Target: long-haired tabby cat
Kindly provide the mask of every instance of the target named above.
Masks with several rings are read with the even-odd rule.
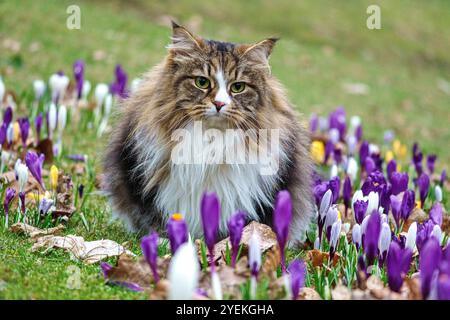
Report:
[[[133,231],[148,232],[151,228],[164,232],[166,223],[171,214],[178,212],[184,215],[192,236],[197,237],[201,235],[200,206],[201,194],[206,191],[215,191],[221,200],[221,215],[220,230],[221,236],[227,235],[227,220],[238,208],[246,212],[248,220],[257,220],[271,225],[274,199],[279,190],[289,190],[293,203],[293,221],[290,234],[292,240],[301,240],[313,214],[311,190],[312,164],[309,155],[309,139],[308,130],[300,125],[281,85],[271,74],[268,59],[277,39],[270,38],[254,44],[236,44],[203,39],[194,35],[185,28],[173,23],[172,43],[168,47],[168,53],[164,60],[144,76],[136,91],[124,101],[119,112],[119,123],[114,129],[104,163],[106,190],[110,196],[114,213],[125,219]],[[279,129],[278,169],[271,174],[262,174],[261,163],[176,163],[171,155],[178,142],[173,139],[174,131],[182,129],[192,133],[195,121],[200,121],[203,129],[214,129],[223,132],[229,129],[257,130],[264,129]],[[258,148],[261,143],[258,133],[239,140],[247,149]]]

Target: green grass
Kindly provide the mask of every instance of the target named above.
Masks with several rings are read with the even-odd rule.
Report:
[[[438,81],[450,81],[450,3],[444,0],[418,1],[347,1],[337,4],[333,1],[218,1],[79,1],[19,1],[8,0],[0,2],[0,72],[8,89],[12,88],[18,93],[31,89],[32,80],[40,78],[46,79],[59,68],[72,75],[72,62],[80,58],[86,61],[86,76],[92,83],[112,81],[114,64],[121,63],[133,79],[163,58],[170,34],[169,16],[205,37],[238,42],[252,42],[274,35],[282,37],[271,58],[272,71],[288,88],[289,95],[299,111],[307,117],[312,111],[323,115],[338,105],[344,105],[349,115],[360,115],[363,121],[365,138],[381,143],[384,130],[392,129],[401,140],[411,146],[413,141],[419,142],[425,153],[435,153],[439,155],[437,167],[449,169],[450,158],[449,141],[450,100],[448,94],[438,88]],[[98,266],[85,266],[73,261],[64,253],[54,252],[49,255],[30,253],[31,243],[23,237],[0,230],[0,298],[36,299],[85,298],[143,298],[142,295],[103,285]],[[96,193],[89,198],[85,214],[91,229],[87,233],[78,215],[70,221],[66,233],[82,235],[88,240],[108,238],[121,243],[127,241],[132,251],[139,253],[139,243],[135,236],[126,233],[120,224],[110,221],[110,210],[101,196]],[[66,136],[65,153],[86,153],[96,161],[96,169],[100,169],[99,162],[107,137],[96,140],[92,132],[78,132],[73,130]],[[367,5],[378,2],[382,10],[382,30],[368,30],[365,25]],[[67,5],[79,4],[82,16],[81,30],[69,30],[65,27]],[[81,269],[82,287],[76,290],[67,288],[67,266],[75,265]],[[350,95],[341,88],[345,82],[360,82],[370,87],[368,95]],[[20,42],[20,50],[15,52],[5,46],[10,39]],[[98,50],[105,52],[106,58],[97,61],[93,57]]]

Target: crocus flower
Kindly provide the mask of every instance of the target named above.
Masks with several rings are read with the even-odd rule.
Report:
[[[377,254],[381,228],[381,219],[380,214],[375,209],[370,215],[368,219],[364,234],[363,245],[367,260],[368,260],[369,264],[372,264]]]
[[[212,259],[214,254],[214,248],[216,241],[218,233],[220,216],[220,206],[218,196],[213,192],[209,193],[204,193],[202,197],[201,204],[201,215],[204,234],[205,242],[209,252],[210,256],[210,260],[211,268],[214,268]]]
[[[116,94],[122,98],[126,98],[127,96],[126,88],[127,80],[127,75],[126,73],[120,64],[117,64],[115,70],[115,77],[116,77],[115,81],[111,86],[111,93]]]
[[[361,246],[362,238],[361,230],[361,226],[358,224],[354,224],[353,228],[352,229],[352,241],[355,245],[358,251]]]
[[[46,85],[44,81],[42,80],[35,80],[33,83],[33,84],[35,99],[37,101],[41,100],[46,88]]]
[[[15,168],[16,177],[18,181],[19,189],[19,191],[24,191],[26,185],[28,180],[28,169],[26,165],[22,163],[20,159],[17,160],[14,170]]]
[[[60,140],[62,137],[63,130],[65,129],[65,128],[67,120],[67,109],[65,105],[62,105],[59,107],[57,121],[57,126]]]
[[[3,117],[3,124],[5,124],[7,128],[12,121],[13,115],[13,111],[11,106],[8,106],[4,112]]]
[[[327,190],[323,196],[320,205],[318,219],[319,238],[319,242],[321,242],[323,229],[325,222],[327,213],[330,207],[332,199],[332,192],[331,190]]]
[[[255,232],[253,232],[250,239],[249,244],[249,250],[248,254],[249,264],[251,274],[250,295],[253,300],[256,297],[257,279],[261,265],[261,253],[259,235]]]
[[[437,202],[442,202],[443,198],[442,189],[440,185],[436,185],[435,188],[435,198]]]
[[[59,72],[52,75],[49,80],[49,84],[52,94],[52,101],[56,104],[61,100],[63,99],[68,85],[70,80],[67,76],[65,76],[63,72]]]
[[[28,138],[29,133],[30,125],[29,121],[27,117],[22,118],[18,119],[20,129],[20,133],[23,146],[24,147],[26,147],[26,142]]]
[[[430,236],[435,238],[437,239],[439,243],[441,243],[443,239],[443,236],[442,231],[439,225],[434,225]]]
[[[392,189],[390,185],[386,184],[382,187],[382,189],[380,195],[380,206],[384,211],[387,215],[390,209],[390,197],[392,194]]]
[[[418,179],[418,184],[420,196],[420,198],[422,209],[428,193],[430,185],[430,180],[428,175],[424,173],[422,173]]]
[[[386,168],[387,172],[387,176],[390,182],[392,183],[392,175],[397,169],[397,164],[395,160],[393,159],[390,161],[389,161]]]
[[[329,208],[329,209],[326,216],[325,223],[324,228],[325,226],[326,236],[329,241],[330,239],[330,238],[332,226],[338,219],[339,217],[339,213],[335,204]]]
[[[440,186],[443,187],[444,185],[445,179],[446,181],[446,171],[447,170],[443,169],[440,176]]]
[[[361,188],[362,191],[365,196],[372,192],[379,193],[381,193],[382,189],[386,183],[386,181],[384,175],[378,170],[376,170],[369,174],[369,175],[364,182]]]
[[[356,179],[358,172],[358,165],[356,160],[352,157],[351,156],[348,160],[346,173],[351,179],[353,183]]]
[[[40,113],[36,116],[35,120],[35,124],[37,140],[37,144],[39,143],[40,139],[40,135],[43,121],[43,117],[42,113]]]
[[[192,299],[195,293],[198,283],[200,270],[197,255],[194,246],[189,242],[182,244],[171,259],[168,271],[169,288],[168,297],[171,300],[188,300]]]
[[[402,202],[399,196],[393,195],[390,196],[390,201],[392,213],[393,216],[397,227],[398,229],[400,226],[400,222],[402,218],[402,213],[401,208]]]
[[[7,128],[8,128],[6,124],[4,122],[0,127],[0,146],[3,145],[6,139],[7,132]]]
[[[363,134],[363,130],[362,125],[360,125],[356,128],[355,132],[355,136],[357,140],[357,141],[361,141],[362,139]]]
[[[347,148],[348,152],[347,152],[349,156],[354,156],[356,153],[357,149],[357,145],[358,141],[355,135],[349,135],[346,140],[347,142]]]
[[[404,277],[407,273],[409,271],[412,258],[412,251],[408,248],[403,249],[394,241],[390,243],[389,252],[387,256],[386,267],[388,278],[388,282],[390,289],[396,292],[400,292]]]
[[[52,208],[53,206],[54,201],[51,199],[50,199],[43,197],[39,204],[39,214],[42,216],[46,215]]]
[[[16,190],[11,188],[7,188],[4,199],[4,204],[5,220],[5,224],[6,228],[8,227],[8,223],[9,209],[10,203],[15,196],[16,194]]]
[[[87,160],[87,155],[83,154],[73,154],[66,156],[71,160],[79,162],[86,162]]]
[[[435,168],[435,163],[437,156],[433,154],[429,155],[428,154],[427,161],[427,167],[429,171],[429,172],[431,176],[434,172]]]
[[[151,234],[142,238],[141,243],[141,248],[144,256],[151,269],[154,279],[155,283],[159,281],[159,276],[157,268],[158,248],[158,235],[156,232],[152,232]]]
[[[372,158],[373,157],[367,156],[364,162],[364,168],[368,174],[372,173],[376,168],[376,164]]]
[[[343,187],[343,199],[345,207],[345,216],[347,215],[347,211],[350,206],[351,196],[352,188],[351,181],[349,176],[346,176]]]
[[[81,60],[76,60],[73,66],[74,77],[76,82],[76,85],[77,99],[80,99],[82,95],[84,76],[84,62]]]
[[[289,264],[288,269],[290,279],[290,283],[292,299],[296,300],[299,294],[300,288],[304,287],[304,283],[306,271],[305,263],[302,260],[296,259]]]
[[[438,269],[441,259],[441,249],[439,243],[434,237],[430,237],[424,245],[423,249],[420,253],[419,260],[420,275],[421,285],[422,298],[425,299],[427,298],[430,292],[431,287],[431,283],[436,270]]]
[[[369,144],[367,141],[363,141],[363,142],[360,147],[359,154],[360,160],[360,164],[363,168],[364,166],[366,158],[369,156]]]
[[[243,229],[245,225],[245,212],[239,211],[233,215],[228,222],[228,228],[232,250],[231,263],[234,268],[235,265],[241,239]]]
[[[59,173],[58,168],[54,165],[52,165],[50,171],[50,178],[51,186],[53,190],[57,190],[56,189],[58,185],[58,179]]]
[[[443,216],[443,208],[441,203],[438,202],[434,204],[429,212],[429,216],[430,218],[433,222],[434,223],[440,226],[442,226]]]
[[[329,182],[329,187],[332,191],[333,197],[332,203],[337,203],[338,199],[339,199],[340,187],[340,180],[339,176],[334,176],[336,177],[331,178]]]
[[[407,220],[410,214],[414,208],[415,206],[415,194],[413,190],[407,190],[403,195],[402,203],[401,207],[402,213],[402,218],[405,222]]]
[[[174,255],[179,247],[184,243],[188,241],[188,236],[187,225],[181,214],[177,213],[172,215],[167,224],[167,233],[169,238],[172,255]]]
[[[358,224],[361,224],[366,214],[368,206],[368,201],[360,200],[356,200],[353,205],[353,208],[355,220]]]
[[[417,151],[413,156],[413,163],[415,167],[418,176],[420,176],[421,175],[423,171],[422,162],[423,156],[422,152]]]
[[[379,241],[378,246],[380,257],[380,265],[383,265],[384,262],[388,253],[388,251],[391,241],[391,231],[388,223],[384,222],[382,224]]]
[[[417,228],[416,245],[420,253],[422,250],[424,245],[430,237],[433,230],[435,224],[434,223],[431,219],[429,219],[424,222],[420,224],[418,224]]]
[[[334,222],[331,228],[330,243],[330,260],[332,260],[337,249],[339,242],[341,229],[342,223],[340,219],[339,219],[335,222]]]
[[[42,168],[45,157],[42,153],[39,157],[35,152],[31,151],[28,151],[25,158],[26,165],[33,176],[38,182],[45,191],[45,187],[42,178]]]
[[[407,173],[395,172],[394,171],[391,175],[390,179],[392,186],[392,194],[397,195],[407,190],[409,178]]]
[[[325,145],[324,163],[324,164],[327,163],[328,160],[331,154],[335,147],[332,141],[330,140],[328,140]]]
[[[288,191],[284,190],[278,193],[276,200],[274,212],[273,221],[274,230],[276,234],[281,254],[281,266],[284,273],[286,271],[285,258],[285,249],[288,239],[289,231],[289,227],[291,222],[292,216],[292,203],[290,195]]]

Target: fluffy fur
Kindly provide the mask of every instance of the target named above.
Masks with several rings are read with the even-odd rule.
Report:
[[[271,75],[268,59],[277,39],[267,39],[252,45],[226,43],[199,38],[180,26],[174,24],[172,42],[168,47],[168,56],[144,76],[136,92],[123,102],[119,112],[119,121],[113,132],[104,163],[106,186],[114,212],[126,220],[131,228],[140,232],[148,232],[151,228],[164,232],[167,219],[176,211],[184,214],[193,237],[201,236],[201,226],[199,208],[201,194],[205,191],[216,191],[221,201],[221,215],[220,232],[223,237],[227,234],[226,223],[232,213],[239,209],[246,211],[248,220],[258,220],[271,225],[274,198],[278,191],[285,189],[290,191],[293,202],[293,222],[291,230],[291,240],[301,240],[313,214],[311,189],[312,165],[309,154],[309,139],[308,130],[298,122],[297,117],[280,83]],[[228,129],[280,129],[279,171],[272,175],[261,175],[261,163],[248,164],[176,164],[170,157],[177,144],[171,136],[178,128],[193,132],[194,121],[202,121],[203,129],[214,129],[223,132]],[[240,141],[245,150],[259,148],[262,140],[256,135]],[[207,78],[211,83],[209,88],[203,90],[194,84],[195,78],[201,76]],[[236,94],[230,91],[230,85],[236,82],[245,82],[245,90]],[[202,153],[209,153],[208,147],[214,148],[215,141],[209,141]],[[217,112],[214,103],[219,103],[224,107]],[[203,143],[194,139],[193,145]]]

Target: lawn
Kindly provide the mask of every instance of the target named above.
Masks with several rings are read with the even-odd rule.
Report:
[[[12,89],[19,97],[32,94],[32,80],[41,79],[47,81],[50,75],[61,69],[72,77],[72,63],[81,58],[86,62],[86,77],[93,83],[114,81],[114,66],[120,62],[128,74],[130,80],[141,75],[165,55],[170,33],[170,19],[174,19],[204,37],[237,42],[253,42],[273,35],[281,37],[271,58],[272,71],[288,89],[290,98],[306,122],[312,111],[322,116],[342,105],[349,115],[358,115],[362,118],[365,139],[382,144],[385,130],[393,130],[397,138],[408,145],[408,155],[413,142],[418,142],[425,154],[434,153],[438,155],[437,170],[450,169],[450,150],[447,145],[450,137],[450,2],[444,0],[418,1],[346,1],[336,5],[335,1],[192,1],[57,1],[8,0],[0,2],[0,72],[7,89]],[[97,265],[88,266],[70,259],[66,253],[54,251],[49,254],[31,253],[31,242],[0,227],[0,299],[144,299],[145,295],[106,285]],[[126,244],[131,251],[140,255],[140,239],[135,235],[128,233],[119,222],[111,220],[110,209],[100,191],[95,188],[90,191],[83,209],[90,230],[85,227],[78,212],[69,220],[65,234],[78,234],[89,240],[108,238]],[[69,171],[72,165],[64,156],[70,154],[87,154],[97,174],[102,170],[100,160],[108,137],[96,138],[95,130],[79,130],[69,124],[64,135],[64,154],[56,162],[57,166]],[[366,7],[374,2],[381,6],[382,30],[369,30],[366,26]],[[76,3],[81,9],[81,30],[66,29],[66,7]],[[71,289],[68,280],[73,274],[71,265],[80,269],[81,285],[80,289]],[[344,89],[355,84],[363,85],[366,91],[357,95]],[[74,182],[87,184],[87,177],[81,176]],[[18,113],[26,114],[27,108],[19,105]]]

